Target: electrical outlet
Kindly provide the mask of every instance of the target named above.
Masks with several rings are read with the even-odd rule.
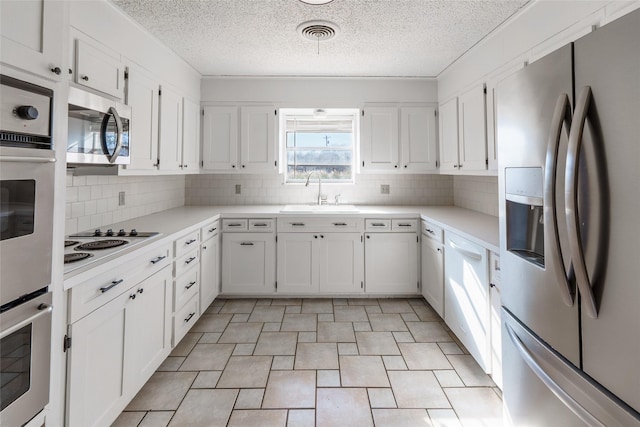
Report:
[[[122,191],[118,193],[118,205],[120,206],[124,206],[125,204],[125,193],[126,192]]]
[[[235,187],[235,194],[241,194],[241,184],[236,184]]]
[[[381,194],[390,194],[390,185],[386,184],[382,184],[380,187],[380,190]]]

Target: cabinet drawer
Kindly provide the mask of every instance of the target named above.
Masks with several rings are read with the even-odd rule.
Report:
[[[173,346],[175,347],[197,321],[199,317],[199,309],[198,294],[196,293],[185,305],[174,314],[173,323]]]
[[[365,231],[391,231],[391,219],[365,219]]]
[[[275,227],[274,220],[272,219],[248,219],[248,228],[250,231],[259,232],[261,231],[268,232],[274,231]]]
[[[194,248],[194,250],[186,254],[181,257],[176,259],[174,263],[174,276],[179,277],[186,271],[199,263],[199,248]]]
[[[199,234],[199,230],[196,230],[180,238],[175,240],[175,258],[180,257],[192,249],[198,246],[200,241]]]
[[[198,269],[192,269],[174,280],[174,312],[181,308],[184,303],[190,299],[194,295],[198,293],[199,287]]]
[[[362,231],[363,227],[363,221],[359,218],[351,218],[339,217],[307,218],[303,217],[297,218],[278,218],[278,231],[283,232],[325,232],[346,231],[353,232]]]
[[[204,242],[213,237],[219,233],[219,221],[215,221],[201,228],[200,233],[201,238],[202,242]]]
[[[165,267],[170,265],[170,244],[166,244],[148,251],[141,250],[141,254],[135,251],[123,256],[123,263],[114,268],[112,272],[98,276],[74,287],[70,290],[69,323],[73,323],[98,308],[117,297],[131,287]]]
[[[443,241],[443,229],[427,221],[423,220],[422,223],[422,229],[423,235],[442,243]]]
[[[391,222],[391,227],[392,231],[413,232],[417,231],[418,225],[417,227],[418,220],[414,219],[393,219]]]
[[[500,259],[499,255],[493,252],[489,252],[489,275],[490,283],[496,285],[499,290],[501,283],[501,278]]]
[[[244,231],[248,230],[248,219],[223,219],[223,231]]]

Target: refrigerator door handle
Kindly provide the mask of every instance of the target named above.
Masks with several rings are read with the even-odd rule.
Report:
[[[529,367],[536,375],[549,389],[556,397],[589,426],[606,427],[574,399],[555,381],[546,373],[529,350],[517,335],[517,334],[508,323],[505,323],[506,330],[510,339],[517,349],[519,354]]]
[[[591,86],[584,86],[578,97],[573,121],[570,132],[567,154],[565,176],[565,201],[567,228],[573,268],[579,290],[582,297],[583,306],[587,315],[592,318],[597,318],[598,314],[595,300],[589,279],[579,232],[579,219],[577,206],[578,202],[578,177],[579,159],[585,122],[592,98]]]
[[[568,306],[573,306],[574,300],[574,292],[567,274],[561,249],[557,222],[558,220],[556,194],[558,159],[560,140],[565,122],[569,130],[572,121],[571,112],[571,107],[568,95],[564,93],[558,97],[555,108],[551,124],[551,133],[549,137],[546,156],[545,174],[544,181],[544,204],[545,208],[552,217],[552,226],[548,227],[550,236],[551,247],[551,252],[548,258],[553,265],[552,269],[555,273],[556,277],[556,283],[558,284],[563,301]]]

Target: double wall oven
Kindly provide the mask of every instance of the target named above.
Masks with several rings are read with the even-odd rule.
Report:
[[[52,148],[51,123],[52,91],[2,75],[0,79],[0,375],[0,425],[21,426],[38,414],[49,401],[49,391],[52,299],[50,291],[53,229],[54,155]]]

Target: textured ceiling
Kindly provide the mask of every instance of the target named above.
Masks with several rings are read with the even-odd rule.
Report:
[[[487,1],[429,0],[335,0],[327,5],[315,6],[293,0],[111,0],[119,7],[204,75],[287,76],[436,76],[462,54],[523,6],[528,0]],[[302,38],[296,30],[299,24],[311,20],[328,20],[338,25],[340,30],[335,38],[320,43],[318,55],[318,44]]]

